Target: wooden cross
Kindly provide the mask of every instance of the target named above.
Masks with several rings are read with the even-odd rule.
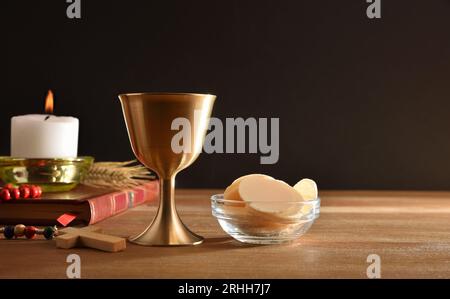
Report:
[[[67,249],[75,247],[88,247],[98,249],[103,251],[112,252],[116,252],[124,250],[126,247],[126,239],[118,237],[109,235],[101,234],[101,229],[93,226],[88,226],[80,229],[69,227],[58,231],[58,236],[55,238],[56,242],[56,247],[59,248]]]

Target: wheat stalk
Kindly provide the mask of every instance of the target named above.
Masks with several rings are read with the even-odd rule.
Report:
[[[134,161],[118,162],[97,162],[92,165],[82,181],[83,184],[95,187],[105,187],[117,189],[125,189],[134,187],[143,183],[148,180],[156,178],[147,168],[140,164],[134,165],[137,161],[133,160]]]

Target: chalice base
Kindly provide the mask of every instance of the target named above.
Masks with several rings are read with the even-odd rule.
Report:
[[[130,237],[128,241],[132,243],[144,246],[187,246],[198,245],[203,243],[204,238],[192,232],[180,221],[178,225],[169,225],[169,227],[160,225],[156,223],[151,224],[145,231],[135,236]]]

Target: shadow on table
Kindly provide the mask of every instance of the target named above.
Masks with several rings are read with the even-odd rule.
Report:
[[[257,245],[241,243],[234,239],[230,237],[207,237],[202,244],[195,246],[185,246],[163,247],[153,247],[153,250],[157,250],[159,254],[170,256],[183,256],[195,254],[209,253],[219,251],[241,250],[247,248],[259,247],[262,245]],[[134,244],[128,243],[127,246],[131,251],[137,250],[141,251],[143,247]],[[146,248],[152,248],[151,246]]]

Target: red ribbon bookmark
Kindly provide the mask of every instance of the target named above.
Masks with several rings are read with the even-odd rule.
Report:
[[[68,213],[64,213],[66,214],[61,215],[57,220],[61,225],[65,227],[73,221],[78,216]]]

